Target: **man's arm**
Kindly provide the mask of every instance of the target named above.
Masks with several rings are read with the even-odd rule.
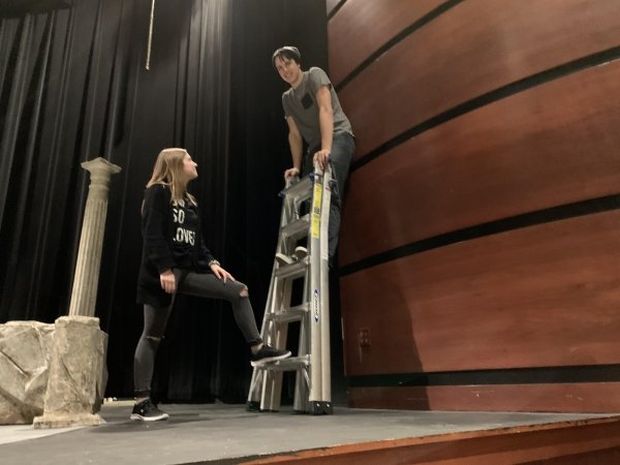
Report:
[[[316,92],[316,101],[318,106],[319,116],[319,122],[321,137],[321,149],[315,153],[314,160],[318,162],[322,169],[326,168],[330,153],[332,148],[333,132],[334,123],[333,122],[333,111],[331,101],[331,95],[329,87],[323,84]]]
[[[288,139],[293,163],[293,167],[285,171],[284,177],[286,178],[299,175],[301,171],[302,155],[303,145],[302,136],[292,116],[288,116],[286,119],[289,129]]]

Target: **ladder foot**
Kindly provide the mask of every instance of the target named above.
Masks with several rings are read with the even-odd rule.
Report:
[[[309,401],[309,409],[310,407],[309,413],[313,415],[329,415],[333,414],[333,406],[331,402],[323,401]]]

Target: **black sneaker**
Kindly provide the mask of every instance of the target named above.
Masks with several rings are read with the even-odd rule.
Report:
[[[261,365],[265,363],[284,359],[291,356],[291,352],[287,350],[276,349],[266,344],[262,344],[264,345],[255,353],[251,354],[251,365],[254,366]]]
[[[162,411],[152,402],[150,398],[148,398],[134,405],[130,419],[136,421],[145,421],[149,422],[156,421],[165,420],[169,418],[168,414]]]

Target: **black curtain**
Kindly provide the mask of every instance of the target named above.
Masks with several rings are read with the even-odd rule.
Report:
[[[132,357],[142,324],[141,308],[134,303],[136,276],[140,258],[139,205],[156,154],[165,146],[185,146],[199,164],[199,177],[190,187],[201,203],[207,242],[216,255],[237,278],[247,283],[260,322],[268,286],[279,218],[281,175],[289,160],[280,96],[285,87],[271,66],[270,55],[277,46],[287,43],[299,45],[308,64],[326,66],[326,24],[324,0],[156,0],[150,72],[145,70],[150,7],[150,0],[80,0],[66,1],[38,0],[0,11],[0,322],[28,319],[50,322],[67,313],[88,179],[78,163],[100,155],[124,169],[112,178],[97,305],[102,329],[109,333],[108,367],[110,374],[107,395],[129,397],[132,393]],[[247,349],[226,304],[182,297],[178,302],[159,356],[155,392],[161,400],[206,401],[216,398],[237,402],[245,400],[250,374]]]

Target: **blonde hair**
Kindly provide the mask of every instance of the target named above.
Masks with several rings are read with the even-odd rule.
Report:
[[[182,148],[166,148],[159,153],[155,162],[152,175],[146,186],[147,188],[157,184],[165,185],[171,190],[171,202],[183,204],[186,197],[195,205],[197,204],[196,200],[192,195],[187,192],[187,180],[183,175],[183,161],[187,151]]]

